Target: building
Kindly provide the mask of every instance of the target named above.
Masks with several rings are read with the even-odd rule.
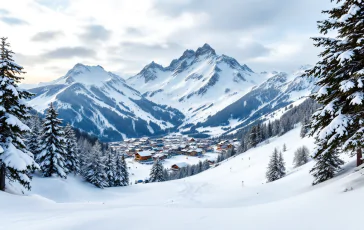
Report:
[[[168,155],[163,153],[158,153],[152,156],[152,157],[155,162],[157,159],[162,160],[166,159]]]
[[[146,150],[147,151],[143,151],[137,152],[135,154],[135,160],[140,161],[146,161],[151,160],[154,153],[155,153],[154,151]]]
[[[181,163],[177,163],[171,166],[171,169],[177,171],[181,169],[182,168],[184,168],[190,165],[185,162],[179,162]]]

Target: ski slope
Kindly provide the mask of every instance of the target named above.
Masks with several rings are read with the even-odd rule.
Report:
[[[354,172],[354,163],[351,158],[344,159],[348,162],[341,173],[334,179],[313,187],[311,183],[313,179],[308,173],[314,162],[309,163],[299,168],[292,168],[293,152],[304,144],[312,151],[314,144],[311,138],[299,138],[299,127],[282,136],[270,139],[268,143],[263,144],[223,163],[219,166],[189,178],[161,183],[132,185],[128,187],[99,189],[81,181],[82,179],[70,176],[67,180],[55,178],[43,178],[35,177],[32,184],[34,189],[25,196],[14,195],[7,193],[0,193],[0,229],[48,229],[86,229],[90,230],[109,229],[213,229],[278,229],[282,230],[287,229],[303,230],[312,229],[358,229],[358,222],[353,219],[362,213],[361,201],[364,190],[364,176],[359,172]],[[277,182],[265,183],[265,173],[271,152],[276,147],[281,148],[285,142],[289,151],[284,153],[288,175]],[[344,192],[345,188],[352,188],[352,191]]]

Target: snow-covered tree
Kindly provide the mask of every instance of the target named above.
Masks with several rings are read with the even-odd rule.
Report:
[[[105,170],[106,177],[108,184],[109,187],[113,187],[115,185],[116,177],[116,158],[114,154],[112,153],[111,149],[110,149],[106,151],[105,167],[104,171]]]
[[[37,161],[38,161],[42,171],[44,177],[49,177],[55,174],[60,177],[65,178],[68,171],[66,165],[66,149],[63,130],[61,126],[62,121],[57,118],[58,114],[54,107],[52,103],[51,103],[47,111],[47,114],[44,120],[43,128],[42,132],[42,136],[40,140],[40,151],[37,157]]]
[[[201,162],[200,160],[197,166],[197,169],[198,173],[199,173],[203,171],[204,171],[203,166],[202,160]]]
[[[170,175],[167,169],[164,169],[163,173],[164,175],[164,177],[166,181],[170,180]]]
[[[280,178],[284,177],[286,174],[285,162],[283,156],[282,152],[280,152],[279,155],[278,160],[279,174]]]
[[[310,76],[316,76],[318,79],[317,85],[320,87],[318,91],[313,97],[322,106],[312,117],[310,134],[316,137],[317,148],[312,156],[318,160],[317,164],[313,170],[315,178],[314,184],[321,182],[332,177],[334,172],[340,168],[341,162],[337,156],[337,152],[349,152],[357,155],[357,165],[362,164],[362,150],[364,146],[364,64],[363,60],[364,50],[364,25],[363,21],[364,9],[364,2],[360,0],[337,0],[337,5],[331,10],[323,11],[328,17],[326,20],[317,22],[321,34],[326,35],[330,32],[334,32],[337,37],[331,37],[325,36],[313,38],[316,47],[320,47],[324,49],[320,54],[320,61],[306,74]],[[327,172],[325,177],[321,174],[322,170]]]
[[[114,181],[115,186],[128,186],[129,184],[129,175],[128,171],[127,166],[124,155],[120,156],[121,155],[117,155],[116,160],[116,168],[115,179],[115,183]]]
[[[283,152],[286,152],[287,151],[287,147],[285,143],[283,145]]]
[[[90,155],[92,147],[92,144],[85,138],[81,137],[78,141],[78,159],[80,172],[82,176],[86,176],[83,174],[86,172],[85,168],[87,167],[87,163],[89,162]]]
[[[294,155],[294,159],[293,161],[294,167],[299,167],[305,164],[309,161],[309,151],[307,147],[306,146],[302,146],[295,151]]]
[[[203,171],[204,171],[210,168],[210,164],[209,164],[208,160],[205,160],[203,163]]]
[[[309,121],[305,119],[302,123],[301,129],[300,132],[300,137],[303,138],[309,133]]]
[[[162,164],[158,158],[154,163],[150,173],[150,177],[149,181],[152,182],[162,182],[166,180],[166,178],[164,176],[164,168]]]
[[[252,148],[256,147],[259,142],[259,137],[258,130],[257,126],[253,126],[251,130],[250,131],[248,145],[251,149]]]
[[[27,150],[23,140],[23,136],[30,131],[29,127],[24,124],[21,120],[26,120],[28,117],[29,108],[24,101],[31,97],[31,94],[26,91],[19,89],[17,85],[24,78],[19,75],[24,73],[22,67],[15,63],[12,57],[14,53],[10,50],[10,46],[6,38],[1,38],[0,45],[0,190],[5,190],[5,180],[6,176],[10,181],[16,181],[29,190],[31,177],[27,174],[30,170],[34,170],[37,166],[34,161],[32,153]]]
[[[279,154],[277,149],[275,148],[271,156],[268,166],[266,174],[267,182],[271,182],[277,180],[281,178],[281,170],[279,160]]]
[[[78,154],[77,143],[74,131],[70,124],[67,124],[67,125],[64,130],[65,134],[65,149],[66,153],[65,157],[66,167],[69,173],[73,172],[75,174],[79,173],[79,161]]]
[[[108,186],[107,176],[106,175],[104,169],[105,168],[104,161],[102,154],[102,150],[101,145],[98,141],[96,141],[95,145],[92,147],[88,164],[86,168],[84,169],[86,170],[84,173],[86,181],[96,186],[96,187],[103,188]]]
[[[34,159],[36,160],[39,153],[40,147],[40,141],[39,141],[42,134],[41,133],[41,121],[39,117],[37,116],[33,116],[29,124],[30,124],[31,131],[28,136],[27,141],[26,139],[27,149],[34,155]]]
[[[330,153],[326,152],[325,154],[321,154],[316,157],[316,163],[310,172],[314,177],[315,178],[312,184],[315,185],[325,181],[334,177],[334,176],[340,168],[340,167],[344,162],[339,158],[338,153]]]

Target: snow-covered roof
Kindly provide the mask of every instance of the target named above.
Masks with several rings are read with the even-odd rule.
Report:
[[[155,152],[154,151],[146,150],[147,151],[142,151],[138,152],[139,155],[143,157],[150,156],[154,154]]]
[[[174,164],[175,165],[179,168],[187,167],[189,164],[185,162],[182,162]]]
[[[157,153],[159,154],[155,154],[153,157],[157,158],[158,157],[164,157],[166,155],[162,153]]]

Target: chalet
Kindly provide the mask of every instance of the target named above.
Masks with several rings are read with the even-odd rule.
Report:
[[[181,163],[177,163],[171,166],[171,169],[174,170],[181,170],[179,169],[184,168],[188,166],[189,165],[185,162],[179,162]]]
[[[147,151],[143,151],[137,152],[135,154],[135,160],[140,161],[147,161],[152,159],[152,155],[154,154],[154,151],[146,150]]]
[[[193,138],[190,138],[189,140],[190,144],[191,142],[195,142],[197,141]]]
[[[154,161],[158,160],[156,159],[163,160],[167,158],[167,155],[163,153],[158,153],[152,156],[152,157]]]
[[[191,149],[187,151],[187,154],[190,156],[202,156],[203,152],[204,151],[200,148],[193,148],[195,149]]]

